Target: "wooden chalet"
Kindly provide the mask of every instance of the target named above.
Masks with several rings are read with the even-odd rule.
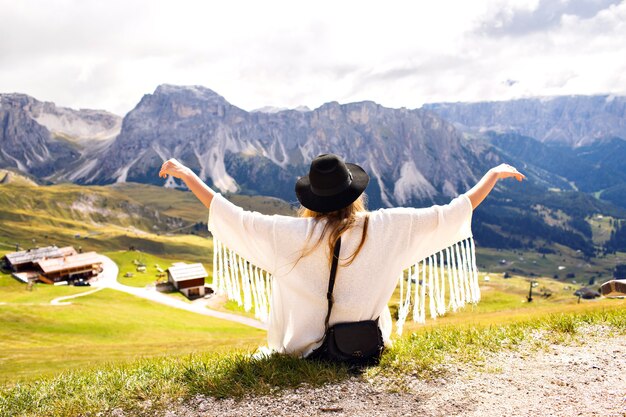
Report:
[[[6,267],[11,270],[14,277],[22,282],[41,281],[50,284],[62,281],[72,281],[79,278],[88,279],[96,275],[102,271],[102,260],[96,252],[79,253],[71,246],[59,248],[55,246],[48,247],[31,249],[7,254],[3,259]]]
[[[32,271],[37,269],[36,264],[42,260],[54,258],[59,258],[76,255],[77,253],[73,247],[67,247],[59,248],[55,246],[50,246],[41,248],[29,249],[25,251],[21,251],[7,254],[4,258],[4,262],[7,268],[14,272]]]
[[[621,298],[626,297],[626,279],[616,279],[604,283],[601,287],[601,291],[603,296],[611,298]]]
[[[88,252],[79,254],[57,258],[51,258],[37,262],[37,270],[40,274],[39,280],[51,284],[61,281],[70,281],[81,278],[88,279],[96,275],[102,271],[102,261],[99,255],[95,252]]]
[[[209,276],[201,263],[190,264],[182,263],[174,263],[167,271],[168,275],[168,280],[176,289],[182,293],[189,299],[193,299],[205,296],[205,279]]]

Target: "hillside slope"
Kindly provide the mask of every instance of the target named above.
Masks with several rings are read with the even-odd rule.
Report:
[[[207,223],[208,210],[189,192],[139,184],[129,184],[106,186],[81,186],[73,184],[62,184],[46,186],[33,186],[22,183],[9,182],[0,186],[0,249],[8,250],[13,249],[18,245],[25,248],[55,244],[59,246],[70,245],[88,250],[116,250],[134,248],[156,254],[172,253],[192,259],[199,255],[206,257],[209,250]],[[242,207],[267,213],[292,213],[289,204],[276,199],[260,197],[243,197],[235,199]]]

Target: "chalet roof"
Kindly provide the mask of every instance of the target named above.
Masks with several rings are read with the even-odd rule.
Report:
[[[69,256],[76,255],[79,253],[71,246],[66,246],[68,247],[63,247],[59,249],[61,252],[63,256]]]
[[[39,261],[38,264],[44,273],[58,272],[59,271],[97,264],[101,264],[103,259],[95,252],[87,252],[85,253],[79,254],[57,258],[48,259]]]
[[[55,258],[77,254],[73,247],[67,247],[59,248],[55,246],[49,246],[47,247],[30,249],[25,251],[21,251],[7,254],[6,257],[11,265],[19,265],[27,263],[33,263],[46,258]]]
[[[182,263],[176,263],[167,269],[172,279],[177,282],[200,278],[204,278],[209,277],[204,267],[201,263],[188,264]]]

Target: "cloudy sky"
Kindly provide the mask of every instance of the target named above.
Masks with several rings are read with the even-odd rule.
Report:
[[[121,115],[133,108],[143,94],[150,93],[160,84],[202,85],[217,91],[232,103],[248,110],[264,106],[293,107],[303,104],[313,108],[333,99],[342,103],[369,99],[390,107],[420,107],[424,102],[499,100],[530,96],[609,93],[626,95],[626,0],[525,0],[351,1],[346,0],[264,1],[47,0],[0,0],[0,92],[21,92],[68,107],[105,109]]]

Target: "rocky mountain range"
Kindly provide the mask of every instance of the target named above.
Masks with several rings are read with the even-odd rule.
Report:
[[[432,110],[461,130],[473,133],[492,131],[500,133],[515,133],[533,138],[545,143],[559,144],[574,147],[590,145],[599,140],[613,137],[626,138],[626,96],[597,95],[595,96],[565,96],[521,99],[507,101],[467,103],[437,103],[424,105],[424,109]]]
[[[112,144],[98,156],[97,162],[89,161],[72,173],[63,173],[77,183],[102,184],[127,181],[162,184],[162,180],[155,175],[163,161],[171,157],[178,158],[197,172],[199,176],[223,192],[239,192],[270,195],[293,201],[293,185],[297,177],[307,172],[310,160],[319,154],[327,152],[339,153],[348,160],[361,164],[374,177],[369,192],[373,206],[410,204],[419,201],[433,201],[442,196],[450,197],[467,188],[476,179],[477,151],[452,126],[433,113],[421,110],[389,109],[372,102],[353,103],[342,105],[332,101],[312,111],[288,110],[273,112],[247,112],[229,103],[221,96],[206,88],[162,85],[152,94],[145,95],[134,109],[126,115],[120,133]]]
[[[331,102],[312,110],[267,108],[249,112],[235,106],[207,87],[160,85],[152,94],[148,94],[123,118],[101,111],[67,109],[20,94],[0,94],[0,167],[23,172],[41,181],[102,185],[129,182],[181,187],[175,180],[164,181],[155,175],[163,161],[174,156],[190,167],[220,192],[272,196],[294,202],[293,186],[297,177],[307,172],[310,160],[320,153],[333,152],[363,166],[373,178],[367,191],[371,208],[444,202],[469,188],[490,167],[505,161],[517,166],[531,179],[520,186],[499,185],[488,202],[476,211],[476,236],[484,244],[499,247],[535,247],[537,240],[562,243],[592,255],[594,248],[586,218],[596,212],[626,219],[626,156],[625,97],[585,96],[515,100],[501,103],[431,104],[415,110],[386,108],[371,101],[343,104]]]
[[[334,152],[362,165],[372,174],[373,180],[368,192],[373,206],[404,205],[450,197],[466,189],[490,165],[506,160],[522,164],[537,181],[548,187],[596,192],[626,181],[621,156],[625,151],[619,139],[626,137],[626,98],[618,96],[576,96],[477,103],[448,103],[428,104],[416,110],[386,108],[370,101],[340,105],[333,101],[313,110],[302,107],[295,109],[266,108],[248,112],[233,105],[217,93],[205,87],[161,85],[151,94],[145,95],[134,109],[123,118],[103,111],[68,109],[21,94],[0,94],[0,168],[13,168],[48,181],[69,181],[86,184],[103,184],[126,181],[163,184],[154,174],[164,159],[175,157],[192,167],[205,180],[222,192],[272,195],[289,200],[293,198],[292,187],[296,177],[306,172],[308,162],[319,153]],[[171,180],[166,186],[179,186]]]

